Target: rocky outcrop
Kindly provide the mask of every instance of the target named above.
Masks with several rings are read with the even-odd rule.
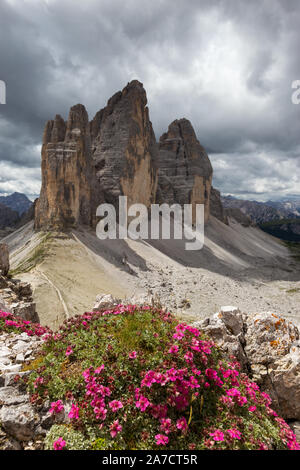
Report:
[[[283,418],[291,420],[300,420],[300,345],[298,328],[290,322],[270,312],[249,315],[242,313],[235,307],[223,307],[213,317],[193,324],[199,328],[207,334],[225,351],[230,355],[235,356],[242,366],[243,371],[248,374],[260,385],[261,389],[269,394],[273,401],[273,406]]]
[[[35,211],[35,229],[54,229],[59,230],[73,227],[79,224],[92,225],[95,221],[96,205],[98,194],[91,152],[91,140],[89,130],[89,122],[87,113],[83,105],[79,104],[71,108],[67,123],[65,123],[61,116],[57,115],[53,121],[48,121],[44,131],[42,150],[42,185],[40,197],[36,204]]]
[[[221,199],[221,193],[213,187],[211,188],[210,199],[210,214],[218,219],[222,222],[226,224],[228,224],[228,218],[223,206]]]
[[[209,159],[204,149],[198,141],[191,123],[186,119],[180,119],[172,122],[169,126],[168,131],[161,136],[159,143],[159,158],[158,162],[159,170],[159,174],[157,198],[157,203],[180,204],[204,204],[205,208],[205,221],[208,221],[210,210],[210,199],[212,176],[212,167]]]
[[[32,294],[32,289],[29,283],[24,282],[14,279],[9,279],[6,277],[0,275],[0,310],[8,312],[18,316],[28,321],[38,322],[38,315],[36,311],[36,306],[33,301]]]
[[[149,207],[151,203],[155,202],[155,196],[157,184],[157,172],[156,163],[158,150],[154,133],[149,117],[146,93],[141,82],[134,80],[128,84],[125,88],[114,95],[108,102],[106,107],[97,113],[90,125],[90,131],[93,142],[93,154],[98,182],[104,193],[104,199],[118,207],[118,196],[123,195],[128,197],[128,204],[141,203]]]
[[[252,225],[255,225],[251,220],[241,209],[237,208],[225,208],[224,211],[226,218],[227,216],[227,220],[230,219],[228,218],[233,219],[238,223],[245,227],[248,227]]]
[[[43,339],[36,336],[28,336],[25,332],[21,334],[7,333],[2,332],[0,336],[0,450],[34,450],[43,448],[43,441],[47,431],[55,421],[55,418],[49,414],[49,402],[39,408],[32,405],[29,395],[22,381],[32,372],[22,370],[23,366],[27,364],[35,358],[36,351],[43,342]]]
[[[101,294],[97,295],[95,303],[93,307],[93,312],[97,312],[103,310],[103,309],[108,310],[113,308],[120,304],[127,305],[136,305],[140,306],[145,305],[149,305],[157,307],[162,307],[158,297],[154,296],[149,293],[148,294],[144,293],[145,294],[136,295],[129,298],[123,299],[116,298],[109,294]]]
[[[3,274],[1,275],[5,276],[8,274],[10,266],[9,259],[9,252],[8,245],[4,243],[0,243],[0,274]]]

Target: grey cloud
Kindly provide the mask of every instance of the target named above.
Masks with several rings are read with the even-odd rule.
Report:
[[[291,104],[291,82],[300,78],[299,41],[300,4],[295,0],[253,0],[249,2],[238,0],[172,0],[154,2],[131,0],[88,0],[74,4],[74,0],[56,0],[19,2],[12,0],[3,0],[0,5],[0,78],[7,82],[7,105],[0,107],[0,162],[5,162],[6,168],[26,168],[23,185],[32,193],[36,192],[40,159],[38,150],[45,121],[59,113],[66,118],[70,106],[79,102],[85,104],[91,118],[106,102],[108,98],[133,78],[141,79],[147,91],[151,118],[158,139],[172,120],[184,116],[192,121],[200,141],[208,150],[215,168],[215,185],[224,191],[237,194],[244,190],[259,195],[277,191],[300,192],[297,177],[299,169],[300,121],[300,107]],[[2,174],[0,192],[6,183],[12,187],[13,181],[7,171]],[[226,169],[219,165],[221,155],[226,164]],[[285,169],[282,175],[278,168],[284,162]]]

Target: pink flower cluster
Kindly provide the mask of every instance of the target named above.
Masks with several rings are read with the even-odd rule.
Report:
[[[271,446],[255,438],[245,427],[243,420],[261,420],[266,414],[278,425],[282,442],[290,449],[300,449],[295,436],[286,423],[270,408],[271,400],[267,394],[260,391],[258,386],[238,370],[239,366],[236,362],[226,363],[221,361],[213,343],[200,337],[200,331],[181,322],[173,330],[169,329],[167,339],[156,366],[147,367],[147,358],[142,349],[130,350],[121,356],[123,361],[118,363],[118,351],[113,341],[105,345],[102,361],[109,365],[86,369],[82,374],[85,383],[80,383],[81,399],[77,393],[70,393],[71,409],[68,415],[77,430],[88,422],[114,439],[119,439],[118,444],[132,445],[132,436],[138,430],[143,441],[162,447],[185,443],[188,449],[198,448],[200,440],[205,448],[243,448],[246,442],[256,449],[267,449]],[[110,315],[134,314],[137,308],[135,305],[118,305],[115,309],[98,312],[87,313],[70,323],[75,336],[77,327],[97,331],[92,324],[93,319]],[[69,356],[75,352],[71,360],[76,359],[77,343],[70,344],[66,341],[68,325],[57,334],[49,334],[48,339],[62,341],[61,354]],[[51,402],[50,412],[55,415],[65,410],[62,401]],[[60,437],[52,446],[59,451],[67,445]],[[43,377],[40,375],[34,380],[33,387],[45,386]],[[160,318],[171,322],[169,314],[161,311]],[[211,408],[217,412],[212,418],[207,412]],[[106,328],[110,319],[105,318],[103,321]],[[10,318],[5,317],[4,321],[15,321]],[[138,308],[147,311],[150,307]],[[120,319],[113,319],[117,325]],[[199,441],[192,438],[199,435]],[[132,428],[136,422],[137,430]],[[152,335],[158,337],[157,332]]]
[[[94,414],[96,420],[103,422],[107,419],[107,415],[109,410],[114,414],[124,407],[121,400],[112,400],[108,401],[107,398],[111,396],[111,389],[101,383],[102,379],[101,374],[104,370],[106,366],[102,365],[93,371],[89,368],[82,373],[86,384],[86,399],[91,402],[89,403],[93,410]],[[111,436],[113,438],[122,431],[122,426],[117,418],[109,427]]]
[[[62,450],[64,449],[66,445],[66,441],[61,438],[63,437],[59,437],[56,441],[54,441],[53,445],[53,449],[56,450]]]
[[[25,332],[29,336],[42,336],[47,333],[51,333],[51,330],[38,324],[27,321],[10,313],[4,312],[0,310],[0,330],[8,331],[12,330],[18,332]]]

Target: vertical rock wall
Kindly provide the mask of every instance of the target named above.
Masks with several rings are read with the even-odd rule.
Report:
[[[205,208],[205,221],[208,221],[210,210],[210,197],[212,178],[212,167],[205,150],[198,141],[191,123],[186,119],[180,119],[172,122],[169,126],[168,131],[161,136],[159,143],[159,156],[158,160],[159,172],[157,199],[158,203],[166,203],[170,204],[175,203],[182,204],[204,204]]]

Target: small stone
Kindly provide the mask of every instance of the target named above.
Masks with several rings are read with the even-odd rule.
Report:
[[[19,372],[17,373],[13,372],[5,374],[4,379],[4,386],[7,387],[15,384],[15,380],[16,376],[24,377],[30,375],[31,373],[31,371],[25,371],[23,372]]]
[[[4,441],[1,445],[1,450],[22,450],[22,446],[21,445],[18,441],[11,437],[6,437]]]
[[[3,374],[8,373],[16,373],[20,371],[21,371],[22,365],[20,364],[10,364],[12,365],[3,366],[1,369]]]
[[[16,358],[16,362],[19,363],[23,363],[25,360],[24,354],[22,353],[18,353],[20,354],[17,354]]]
[[[110,294],[105,295],[101,294],[96,297],[96,302],[93,308],[93,312],[98,311],[104,309],[108,309],[112,308],[120,303],[122,301],[119,299],[115,298]]]
[[[3,346],[2,345],[0,352],[0,361],[2,357],[7,357],[11,355],[12,353],[11,349],[7,348],[9,347]]]
[[[28,395],[22,395],[17,391],[16,387],[10,386],[6,386],[8,387],[4,387],[0,388],[0,405],[17,405],[23,403],[25,403],[29,399]]]
[[[20,441],[29,441],[33,438],[34,434],[34,430],[37,425],[39,420],[33,408],[30,404],[23,404],[15,406],[3,406],[0,410],[0,419],[3,429],[8,433],[15,438]]]

